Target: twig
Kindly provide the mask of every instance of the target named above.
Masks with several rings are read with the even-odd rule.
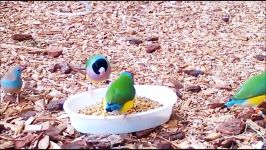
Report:
[[[41,132],[38,136],[33,139],[32,142],[33,143],[36,141],[40,139],[40,136],[41,138],[44,133],[45,132]]]
[[[1,112],[2,115],[6,110],[7,109],[10,102],[11,101],[8,101]]]
[[[73,140],[72,143],[83,139],[81,138],[84,138],[86,136],[84,135],[82,136],[81,136]]]
[[[162,140],[163,140],[169,143],[174,146],[175,149],[180,149],[179,146],[175,143],[171,141],[164,138],[165,137],[157,136],[159,138]]]
[[[11,138],[4,136],[0,135],[0,137],[1,139],[10,140],[10,141],[14,139],[12,138]]]
[[[265,129],[260,126],[254,122],[250,119],[249,118],[246,122],[247,125],[249,125],[249,127],[255,131],[259,136],[263,138],[264,141],[266,139],[262,136],[264,136],[266,132]]]

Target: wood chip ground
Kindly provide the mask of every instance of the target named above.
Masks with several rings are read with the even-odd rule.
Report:
[[[0,148],[73,148],[170,148],[265,148],[265,135],[254,123],[261,126],[265,125],[265,120],[255,121],[246,125],[244,131],[237,135],[229,135],[218,132],[217,128],[220,124],[238,116],[242,112],[246,112],[246,109],[235,107],[230,110],[217,108],[211,109],[207,105],[214,103],[222,103],[250,76],[265,70],[266,63],[264,58],[266,54],[265,47],[265,3],[261,1],[232,1],[212,2],[202,1],[198,2],[176,1],[132,2],[88,1],[85,9],[84,4],[77,1],[55,2],[29,1],[0,1],[0,76],[2,77],[11,64],[19,64],[27,66],[22,75],[24,83],[20,105],[14,104],[15,100],[13,96],[5,96],[6,102],[1,104],[0,129]],[[135,84],[149,84],[166,86],[175,89],[171,81],[175,80],[184,86],[177,91],[182,100],[178,99],[170,121],[154,129],[130,134],[96,136],[79,133],[70,125],[70,120],[64,112],[61,107],[47,109],[46,107],[50,101],[65,99],[76,93],[87,91],[88,82],[85,77],[83,68],[88,57],[99,53],[107,56],[113,68],[110,81],[116,78],[122,70],[131,70],[134,74]],[[183,70],[200,70],[202,74],[195,76],[187,74]],[[46,53],[52,47],[56,47],[58,52],[56,56]],[[57,13],[78,13],[85,12],[81,15],[62,16]],[[29,116],[21,115],[25,109],[36,112]],[[186,89],[197,86],[201,89],[193,92]],[[127,39],[135,39],[139,44],[130,43]],[[18,37],[17,34],[25,35],[32,38]],[[107,86],[106,84],[98,84],[95,88]],[[53,72],[49,71],[54,65],[60,68],[52,68]],[[157,45],[153,50],[150,45]],[[173,137],[182,135],[182,138]]]

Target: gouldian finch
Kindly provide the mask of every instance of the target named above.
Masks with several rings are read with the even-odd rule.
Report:
[[[3,100],[4,94],[7,93],[16,93],[17,95],[16,102],[19,103],[19,94],[21,91],[22,86],[23,82],[21,78],[21,76],[23,68],[17,65],[16,66],[12,66],[6,73],[1,80],[1,88],[4,93],[2,94],[1,99],[1,103]]]
[[[125,71],[123,72],[122,72],[118,78],[110,84],[105,95],[105,98],[103,102],[103,106],[107,112],[119,111],[119,112],[124,114],[134,106],[133,100],[134,100],[136,92],[134,85],[134,82],[132,73]]]
[[[245,107],[251,107],[255,108],[266,100],[266,72],[264,72],[253,76],[246,80],[233,97],[232,97],[225,103],[224,107],[230,107],[234,105],[239,105]],[[262,113],[261,111],[258,112]]]
[[[89,87],[89,91],[91,91],[92,85],[93,83],[97,83],[102,82],[108,79],[111,73],[111,67],[109,62],[105,56],[97,54],[92,56],[86,61],[86,65],[85,66],[86,68],[87,78],[90,82]]]

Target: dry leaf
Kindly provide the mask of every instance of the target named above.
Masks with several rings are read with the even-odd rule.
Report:
[[[61,149],[61,147],[56,143],[52,141],[50,141],[50,145],[49,149]]]
[[[135,132],[134,135],[139,138],[141,138],[147,136],[153,132],[153,130],[154,132],[156,128],[152,128],[148,129],[140,131]]]
[[[146,47],[146,52],[148,53],[152,53],[156,51],[158,48],[159,50],[161,46],[159,45],[161,44],[154,43],[156,44],[151,44]]]
[[[207,141],[210,141],[215,140],[221,137],[223,135],[220,133],[212,133],[208,135],[205,137],[206,142]]]
[[[24,132],[32,132],[41,131],[42,129],[42,124],[38,125],[25,125]]]
[[[233,135],[242,134],[240,133],[244,132],[245,127],[245,123],[242,121],[238,119],[232,119],[230,120],[229,120],[226,122],[220,124],[216,129],[218,131],[224,134]]]
[[[36,118],[32,116],[30,117],[25,121],[25,125],[30,125],[35,119]]]
[[[145,40],[150,41],[158,41],[159,37],[153,36],[151,37],[149,37]]]
[[[127,40],[130,44],[133,44],[138,45],[142,43],[142,40],[133,38],[131,38]]]
[[[63,67],[59,64],[53,64],[48,68],[48,72],[49,70],[52,74],[53,73],[57,71],[57,69],[61,69]]]
[[[36,112],[31,109],[29,111],[28,109],[26,110],[21,111],[20,116],[25,120],[29,119],[31,117],[36,115]]]
[[[18,139],[14,141],[15,143],[15,147],[16,149],[20,149],[26,146],[32,142],[32,141],[35,137],[36,136],[30,133],[27,134],[27,135],[22,138]]]
[[[60,63],[61,68],[61,72],[65,74],[68,74],[72,71],[70,66],[68,66],[70,65],[66,63],[62,63],[61,65]]]
[[[163,137],[166,139],[169,139],[170,141],[181,140],[185,138],[185,133],[181,131],[177,131],[175,132],[166,132],[161,135]]]
[[[266,59],[266,55],[257,55],[253,57],[259,61],[265,61]]]
[[[212,109],[219,108],[224,106],[224,103],[211,103],[213,104],[209,104],[208,107],[208,108]]]
[[[176,90],[179,90],[183,88],[184,86],[179,82],[173,79],[170,79],[170,81],[174,86]]]
[[[49,136],[45,135],[47,136],[45,136],[41,139],[39,140],[38,144],[38,148],[41,149],[47,149],[48,148],[50,143]]]
[[[184,70],[184,74],[185,73],[192,76],[198,77],[198,76],[203,74],[205,73],[200,70],[192,69],[194,70]]]
[[[74,134],[75,129],[74,128],[71,124],[68,124],[67,127],[66,132],[70,134],[70,135]]]
[[[22,41],[26,40],[30,40],[33,39],[32,35],[26,34],[14,34],[12,37],[13,40]]]
[[[44,130],[44,133],[49,136],[51,140],[56,141],[60,140],[61,136],[60,138],[60,134],[58,130],[58,129],[52,126],[51,126],[46,130]]]
[[[3,141],[2,143],[1,141],[0,148],[3,149],[7,149],[14,148],[14,142],[12,141]]]
[[[63,132],[67,127],[67,124],[65,123],[61,123],[55,128],[57,128],[59,133]]]
[[[63,105],[66,99],[63,99],[59,100],[53,100],[49,102],[46,106],[47,109],[51,111],[59,110],[63,110]]]
[[[48,50],[47,51],[48,55],[52,57],[52,58],[56,58],[60,56],[61,54],[62,56],[63,50],[58,47],[50,47],[46,49]]]
[[[62,148],[65,149],[86,149],[87,148],[87,144],[84,140],[80,140],[78,141],[77,141],[69,143],[67,142],[63,144]]]
[[[159,145],[158,143],[156,148],[159,149],[172,149],[171,144],[172,143],[162,141],[161,143],[160,141]]]

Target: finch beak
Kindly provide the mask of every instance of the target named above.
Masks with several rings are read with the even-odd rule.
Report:
[[[105,73],[105,69],[102,67],[99,69],[100,75],[103,75]]]

